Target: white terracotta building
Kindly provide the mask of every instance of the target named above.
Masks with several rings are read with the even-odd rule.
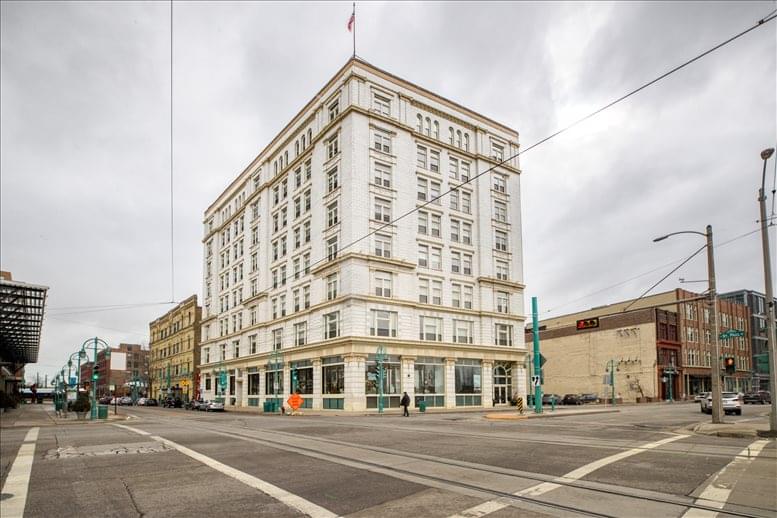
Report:
[[[377,352],[385,351],[384,405],[395,408],[406,391],[415,405],[452,408],[504,404],[525,388],[524,307],[519,163],[515,158],[470,182],[466,181],[518,152],[518,133],[507,127],[355,58],[350,60],[205,211],[201,391],[207,400],[221,395],[220,372],[226,372],[225,404],[261,408],[265,401],[288,397],[294,389],[303,396],[305,409],[360,411],[377,407]]]

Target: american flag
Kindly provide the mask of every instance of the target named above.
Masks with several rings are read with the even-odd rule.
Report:
[[[347,28],[349,32],[352,32],[354,24],[355,24],[355,12],[354,12],[349,19],[347,24]]]

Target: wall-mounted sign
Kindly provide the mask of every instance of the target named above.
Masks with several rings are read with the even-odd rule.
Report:
[[[576,325],[576,330],[582,330],[595,328],[599,328],[599,319],[596,317],[592,318],[577,320]]]

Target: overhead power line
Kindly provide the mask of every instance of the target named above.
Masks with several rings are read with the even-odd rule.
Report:
[[[443,197],[465,185],[471,183],[487,173],[556,137],[566,132],[581,123],[618,104],[645,89],[655,84],[678,71],[775,19],[777,17],[773,12],[759,20],[753,25],[664,73],[652,80],[647,82],[601,107],[536,142],[524,149],[500,161],[496,164],[473,176],[455,188],[452,188],[406,212],[338,249],[338,253],[354,246],[364,240],[431,204],[434,204]],[[310,267],[314,266],[329,260],[327,255],[312,263]]]

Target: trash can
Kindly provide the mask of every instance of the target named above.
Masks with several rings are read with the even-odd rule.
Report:
[[[108,418],[108,414],[109,406],[107,405],[98,405],[98,419],[106,419]]]
[[[427,406],[425,401],[420,401],[418,405],[419,411],[423,413],[424,412],[426,411],[426,406]]]

